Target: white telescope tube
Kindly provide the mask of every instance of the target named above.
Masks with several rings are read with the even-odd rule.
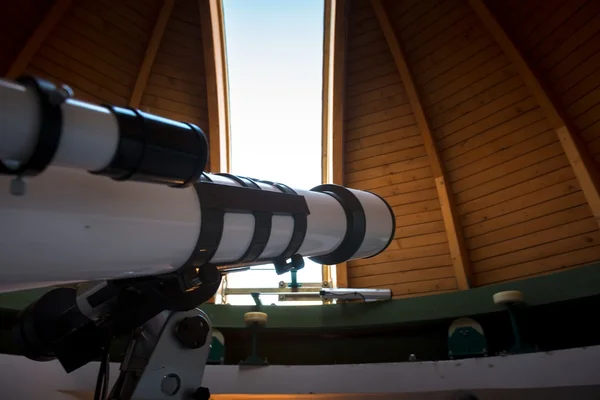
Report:
[[[290,190],[292,194],[284,192],[280,185],[248,179],[254,187],[245,186],[239,177],[204,174],[211,183],[197,183],[193,187],[177,188],[141,182],[117,181],[85,171],[103,169],[115,158],[123,128],[109,110],[69,99],[60,106],[63,121],[58,146],[50,167],[28,181],[25,196],[15,196],[9,190],[12,175],[0,175],[0,291],[76,281],[115,279],[165,273],[178,269],[200,252],[207,251],[199,239],[203,232],[215,230],[214,219],[204,226],[202,222],[208,213],[202,195],[211,189],[218,197],[225,187],[236,187],[237,205],[235,210],[227,210],[228,199],[223,197],[221,235],[208,262],[222,266],[238,264],[256,244],[259,226],[257,213],[239,206],[248,198],[261,205],[271,204],[268,233],[252,263],[270,262],[287,254],[294,241],[298,242],[294,253],[327,264],[376,255],[386,248],[394,234],[394,215],[385,201],[370,193],[328,185],[310,190]],[[0,136],[0,161],[26,162],[37,142],[41,118],[37,110],[36,98],[29,88],[0,79],[0,123],[4,128]],[[284,202],[301,198],[306,210],[306,225],[299,229],[293,215],[275,210],[280,207],[267,192],[276,192]],[[174,121],[164,120],[168,126],[185,126]]]
[[[61,106],[63,120],[60,140],[58,148],[52,161],[53,165],[90,170],[98,170],[104,168],[110,163],[117,148],[119,136],[119,130],[116,118],[108,109],[73,99],[67,99]],[[41,122],[37,96],[32,89],[8,80],[0,79],[0,160],[22,162],[29,158],[38,139],[39,126]]]

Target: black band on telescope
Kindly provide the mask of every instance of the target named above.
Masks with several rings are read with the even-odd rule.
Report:
[[[316,187],[310,190],[327,194],[335,198],[341,205],[346,215],[347,224],[346,233],[341,243],[335,250],[328,254],[309,258],[313,261],[320,264],[330,265],[344,262],[351,258],[360,248],[363,242],[366,232],[366,219],[364,210],[358,198],[349,190],[341,186],[330,184],[324,184]]]
[[[184,266],[200,267],[209,264],[218,249],[223,234],[225,213],[252,213],[255,217],[255,228],[252,240],[245,254],[238,260],[230,263],[235,264],[248,263],[258,260],[269,240],[273,215],[291,215],[295,221],[292,239],[283,254],[274,261],[267,259],[261,261],[276,263],[276,270],[280,273],[287,259],[295,255],[300,247],[306,234],[306,219],[309,212],[308,206],[304,197],[293,193],[286,193],[213,183],[209,181],[211,177],[207,176],[194,186],[199,199],[201,211],[201,228],[196,247],[190,258]],[[250,178],[239,178],[245,182]],[[259,187],[256,181],[252,183]]]
[[[293,215],[294,225],[291,239],[283,253],[273,262],[277,274],[282,274],[294,269],[298,270],[304,267],[304,262],[302,258],[298,256],[298,252],[304,241],[307,231],[307,214],[299,213]],[[297,196],[297,193],[291,188],[284,184],[268,181],[259,181],[259,182],[272,185],[283,193]],[[290,262],[286,261],[290,258]]]
[[[175,187],[185,187],[198,181],[205,167],[208,156],[208,149],[207,140],[203,132],[196,125],[180,123],[133,109],[104,105],[117,119],[119,130],[119,140],[117,149],[109,166],[99,171],[89,171],[93,173],[108,176],[118,181],[127,180],[163,184]]]
[[[0,174],[20,176],[34,176],[39,174],[45,170],[51,162],[54,157],[59,145],[61,134],[63,121],[61,105],[69,96],[66,90],[58,88],[50,82],[42,79],[26,76],[18,79],[17,81],[36,93],[39,111],[39,130],[36,143],[30,158],[25,162],[20,163],[17,168],[10,168],[0,160]]]
[[[266,212],[254,212],[255,224],[253,235],[249,246],[246,251],[237,262],[240,263],[249,263],[255,261],[262,254],[268,243],[271,234],[272,224],[272,213]],[[255,190],[261,190],[260,186],[253,180],[248,178],[225,173],[219,173],[218,175],[226,177],[238,183],[243,187]]]

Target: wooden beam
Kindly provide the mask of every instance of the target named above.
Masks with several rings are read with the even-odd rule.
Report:
[[[208,130],[210,153],[210,163],[209,168],[211,172],[227,172],[231,170],[230,149],[230,132],[227,66],[224,28],[223,9],[222,0],[199,0],[199,6],[204,54],[206,77],[208,108]]]
[[[577,133],[577,129],[572,124],[560,103],[553,97],[541,78],[531,66],[507,34],[489,9],[482,0],[468,0],[471,6],[495,40],[515,66],[524,81],[542,108],[556,133],[595,218],[600,226],[600,174],[585,145]]]
[[[344,185],[344,111],[345,89],[346,39],[346,28],[347,0],[332,0],[325,2],[323,74],[322,121],[322,182]],[[348,287],[347,263],[336,264],[336,287]],[[324,279],[326,269],[324,268]]]
[[[324,1],[323,46],[322,85],[322,141],[321,148],[322,152],[321,183],[330,183],[330,170],[329,147],[331,132],[329,128],[330,114],[330,88],[331,70],[332,66],[331,62],[332,56],[331,54],[332,44],[332,1]],[[331,270],[331,266],[327,265],[322,265],[322,282],[331,282],[332,278]]]
[[[174,4],[174,0],[165,0],[160,11],[147,47],[144,59],[139,70],[134,88],[128,105],[133,108],[138,108],[140,105],[141,99],[146,87],[151,70],[155,59]]]
[[[27,42],[15,59],[7,72],[6,77],[10,79],[15,79],[22,75],[34,56],[40,48],[44,41],[54,29],[72,3],[72,0],[58,0],[49,11],[46,15],[44,19],[29,38]]]
[[[468,289],[471,284],[471,268],[467,250],[461,229],[458,213],[454,204],[452,195],[431,130],[423,108],[417,88],[411,72],[408,66],[403,50],[381,0],[371,0],[372,5],[402,80],[411,107],[422,135],[425,147],[433,174],[440,203],[444,223],[448,239],[454,271],[459,289]]]

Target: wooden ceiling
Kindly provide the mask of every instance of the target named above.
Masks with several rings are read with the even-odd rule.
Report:
[[[600,67],[600,3],[592,0],[526,0],[338,0],[330,16],[332,28],[326,61],[336,73],[327,80],[329,120],[333,139],[328,151],[334,182],[377,193],[388,200],[396,214],[396,236],[388,250],[375,258],[353,261],[338,269],[338,280],[352,287],[390,287],[396,297],[438,293],[538,275],[587,264],[600,259]]]
[[[91,102],[133,107],[169,118],[194,123],[201,127],[210,138],[211,150],[211,170],[225,170],[227,165],[228,129],[226,94],[222,12],[219,0],[134,0],[130,1],[108,0],[28,0],[3,2],[0,17],[0,74],[14,79],[24,73],[44,77],[60,84],[67,84],[74,90],[77,98]]]

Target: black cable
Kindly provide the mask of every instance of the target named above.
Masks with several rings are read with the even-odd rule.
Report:
[[[109,388],[110,382],[109,384],[110,374],[110,353],[108,345],[107,348],[105,355],[105,363],[104,368],[105,366],[104,379],[104,383],[102,392],[101,399],[104,400],[108,399],[109,392]]]
[[[94,395],[94,400],[104,400],[108,397],[109,377],[109,373],[110,365],[109,360],[110,346],[108,343],[104,348],[104,349],[98,373]]]
[[[94,393],[94,400],[101,400],[102,393],[103,377],[105,370],[101,361],[101,364],[99,368],[97,378],[96,385]]]

